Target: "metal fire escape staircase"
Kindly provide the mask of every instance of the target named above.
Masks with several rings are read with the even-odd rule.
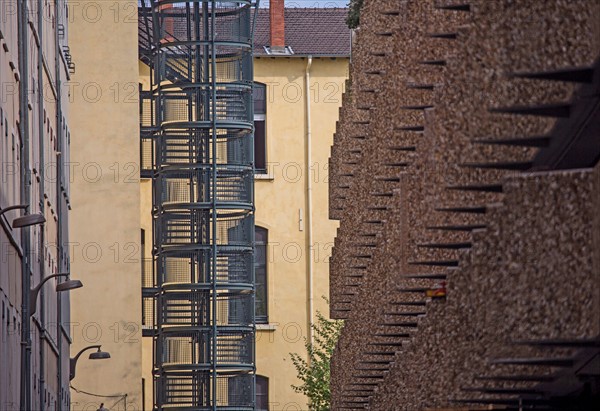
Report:
[[[141,93],[141,111],[142,176],[152,178],[153,194],[153,277],[143,296],[153,299],[154,315],[152,331],[154,347],[154,410],[255,410],[254,246],[254,190],[252,73],[252,14],[257,8],[249,1],[221,2],[206,0],[142,0],[140,10],[140,59],[150,67],[152,82],[151,91]]]

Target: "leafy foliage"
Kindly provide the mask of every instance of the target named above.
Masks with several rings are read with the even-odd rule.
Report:
[[[357,28],[360,24],[360,14],[363,3],[364,0],[350,0],[348,7],[349,8],[348,15],[346,22],[349,28],[353,29]]]
[[[298,377],[302,382],[300,386],[291,385],[295,392],[301,393],[307,396],[309,400],[309,409],[313,411],[330,411],[330,359],[343,326],[343,321],[339,320],[330,320],[317,311],[317,320],[312,327],[314,331],[313,336],[314,342],[312,343],[305,339],[305,346],[309,361],[305,360],[299,353],[290,353],[291,359],[296,369]]]

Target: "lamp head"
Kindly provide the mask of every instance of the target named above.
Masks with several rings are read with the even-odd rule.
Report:
[[[70,290],[83,287],[82,281],[78,280],[67,280],[67,281],[57,284],[55,288],[57,292],[61,292]]]
[[[24,227],[41,224],[45,223],[46,221],[45,217],[41,214],[29,214],[19,217],[15,218],[12,223],[13,228],[17,228]]]
[[[89,359],[94,360],[105,359],[109,359],[111,358],[110,353],[102,351],[101,351],[100,347],[97,352],[94,352],[89,355]]]

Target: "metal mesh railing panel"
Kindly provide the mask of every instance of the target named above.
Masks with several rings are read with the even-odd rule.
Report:
[[[210,327],[210,319],[215,318],[218,328],[229,327],[237,328],[242,327],[252,328],[254,320],[253,300],[251,295],[245,294],[237,294],[230,292],[223,292],[217,295],[216,312],[212,313],[213,307],[211,303],[211,293],[207,290],[196,290],[187,292],[167,292],[159,295],[160,315],[160,323],[162,327],[179,327],[183,324],[195,327]]]
[[[193,11],[194,6],[191,2],[181,1],[174,4],[173,8],[163,10],[160,15],[161,33],[162,41],[168,41],[174,38],[181,39],[187,39],[191,37],[198,40],[205,41],[209,41],[213,40],[210,31],[211,26],[209,20],[208,24],[201,14],[194,14]],[[215,18],[218,23],[218,29],[214,37],[214,41],[225,41],[251,43],[251,33],[250,16],[251,8],[249,4],[242,5],[240,2],[219,2],[215,12]],[[189,3],[192,12],[186,15],[183,9]],[[202,7],[202,2],[196,7]],[[179,21],[181,24],[174,24]]]
[[[254,9],[250,2],[216,2],[205,0],[141,0],[151,4],[152,23],[145,33],[152,50],[156,84],[148,101],[141,102],[142,124],[154,140],[142,141],[142,168],[151,174],[153,185],[153,230],[156,276],[152,280],[155,289],[154,346],[155,410],[254,410],[254,267],[253,166],[252,36],[250,14]]]
[[[219,369],[241,368],[252,364],[254,359],[253,342],[254,335],[250,332],[236,332],[220,331],[216,339],[216,350],[213,350],[212,344],[214,340],[210,332],[195,331],[171,333],[167,331],[161,340],[160,355],[159,361],[167,371],[184,370],[193,368],[200,369],[207,369],[215,365]]]
[[[153,172],[156,168],[155,163],[155,139],[151,137],[141,137],[140,144],[141,144],[140,151],[140,171],[143,173],[149,173]]]
[[[142,259],[141,264],[142,262],[142,288],[151,288],[156,287],[155,271],[153,266],[154,264],[152,259]]]
[[[216,282],[222,286],[229,284],[235,285],[244,284],[252,284],[253,280],[252,275],[253,255],[249,250],[225,249],[219,249],[216,259],[211,258],[211,250],[201,250],[193,252],[184,252],[173,255],[162,255],[161,260],[161,278],[157,280],[162,284],[207,284],[211,282],[212,272],[216,273]],[[213,270],[212,264],[216,265]]]
[[[172,128],[177,126],[182,127],[189,123],[210,122],[215,114],[218,123],[225,123],[229,121],[247,122],[251,120],[252,110],[252,92],[250,84],[246,85],[238,84],[220,84],[216,88],[214,101],[211,88],[200,86],[183,90],[177,89],[167,89],[162,92],[160,108],[164,125]]]
[[[173,292],[162,294],[159,298],[161,310],[160,311],[160,323],[162,327],[188,325],[192,327],[197,327],[202,326],[207,327],[210,325],[211,313],[211,303],[210,292],[203,290],[199,290],[192,292]]]
[[[216,268],[216,277],[218,282],[223,283],[239,284],[242,283],[252,283],[253,280],[251,276],[254,261],[253,256],[250,252],[244,251],[228,251],[220,252],[215,260]]]
[[[194,209],[162,214],[157,221],[160,225],[159,239],[162,246],[179,245],[202,246],[210,246],[211,244],[247,247],[251,247],[253,243],[253,218],[251,214],[242,213],[220,214],[214,222],[211,215],[206,209]],[[215,237],[212,229],[207,229],[207,225],[214,225]]]
[[[155,122],[154,113],[155,115],[155,102],[151,91],[140,91],[140,126],[143,130],[143,128],[153,127]]]
[[[214,160],[218,165],[229,166],[244,166],[251,169],[252,163],[252,152],[253,148],[249,136],[249,130],[236,130],[218,129],[216,135],[216,157],[213,153],[212,137],[206,130],[195,128],[182,131],[170,131],[162,135],[160,141],[160,162],[162,167],[181,166],[185,164],[211,165]]]
[[[147,327],[153,327],[155,323],[156,311],[156,302],[154,296],[142,296],[142,326]]]
[[[186,373],[180,373],[176,375],[166,375],[158,383],[157,389],[162,395],[164,409],[173,409],[191,407],[198,411],[205,411],[222,408],[239,411],[253,410],[254,404],[253,398],[254,394],[254,376],[250,374],[228,375],[219,375],[213,380],[210,373],[205,371],[197,371]],[[212,391],[214,387],[216,394],[215,402],[209,400],[210,396],[206,394]]]
[[[180,204],[187,204],[191,207],[209,203],[213,197],[217,202],[226,202],[244,205],[249,205],[252,201],[253,174],[251,169],[232,169],[225,167],[218,167],[215,180],[211,169],[201,168],[191,170],[174,170],[162,173],[157,183],[161,189],[160,206],[166,206]]]

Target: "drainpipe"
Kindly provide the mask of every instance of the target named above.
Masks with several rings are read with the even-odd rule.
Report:
[[[37,32],[39,40],[37,68],[38,72],[38,135],[39,147],[37,160],[39,165],[38,172],[40,177],[39,190],[39,203],[40,211],[44,216],[45,212],[44,192],[45,194],[45,183],[44,142],[45,138],[44,129],[44,90],[43,86],[44,74],[43,61],[44,39],[44,10],[42,0],[38,0],[37,5],[38,9]],[[45,365],[46,331],[45,326],[46,322],[45,301],[46,296],[42,287],[39,298],[40,310],[40,314],[39,357],[39,407],[41,411],[45,409],[44,398],[45,400]],[[44,243],[45,239],[43,227],[39,227],[39,233],[38,250],[40,281],[45,277]],[[60,361],[57,366],[60,368]]]
[[[307,335],[309,344],[313,342],[313,261],[311,250],[313,245],[312,234],[312,188],[311,165],[312,159],[311,152],[312,148],[311,139],[311,110],[310,75],[310,71],[312,64],[312,56],[309,54],[305,71],[306,121],[306,162],[307,200],[306,212],[307,244],[306,251],[307,265]]]
[[[65,26],[65,30],[67,30],[67,22],[64,18],[62,13],[65,13],[60,0],[54,0],[55,25],[54,32],[55,62],[54,61],[55,68],[56,98],[55,106],[56,116],[56,138],[58,154],[56,158],[56,170],[57,172],[55,186],[56,198],[56,213],[58,217],[57,236],[57,264],[58,272],[65,272],[71,270],[64,258],[64,247],[65,237],[69,234],[64,231],[68,230],[68,220],[67,215],[63,206],[63,197],[61,186],[64,185],[64,159],[63,155],[66,151],[63,145],[65,134],[63,131],[63,107],[61,70],[62,64],[61,52],[62,53],[58,29],[58,24],[64,22]],[[56,295],[57,340],[58,356],[57,382],[59,402],[61,407],[64,400],[63,387],[68,390],[68,384],[63,383],[64,377],[61,364],[64,360],[64,354],[69,355],[69,345],[63,344],[63,301],[68,297],[59,292]],[[68,31],[65,31],[65,35],[68,35]],[[70,310],[70,301],[69,306],[68,310]]]
[[[18,20],[18,48],[20,84],[19,95],[19,102],[20,120],[19,125],[21,140],[20,148],[21,154],[21,185],[20,189],[21,203],[30,206],[30,196],[31,178],[29,166],[29,106],[28,95],[29,91],[28,50],[28,2],[20,1],[17,8]],[[21,245],[23,250],[21,291],[22,295],[21,318],[21,371],[20,404],[21,410],[31,410],[31,357],[32,345],[30,329],[31,323],[29,312],[29,303],[30,275],[31,271],[30,264],[30,227],[21,228]]]

